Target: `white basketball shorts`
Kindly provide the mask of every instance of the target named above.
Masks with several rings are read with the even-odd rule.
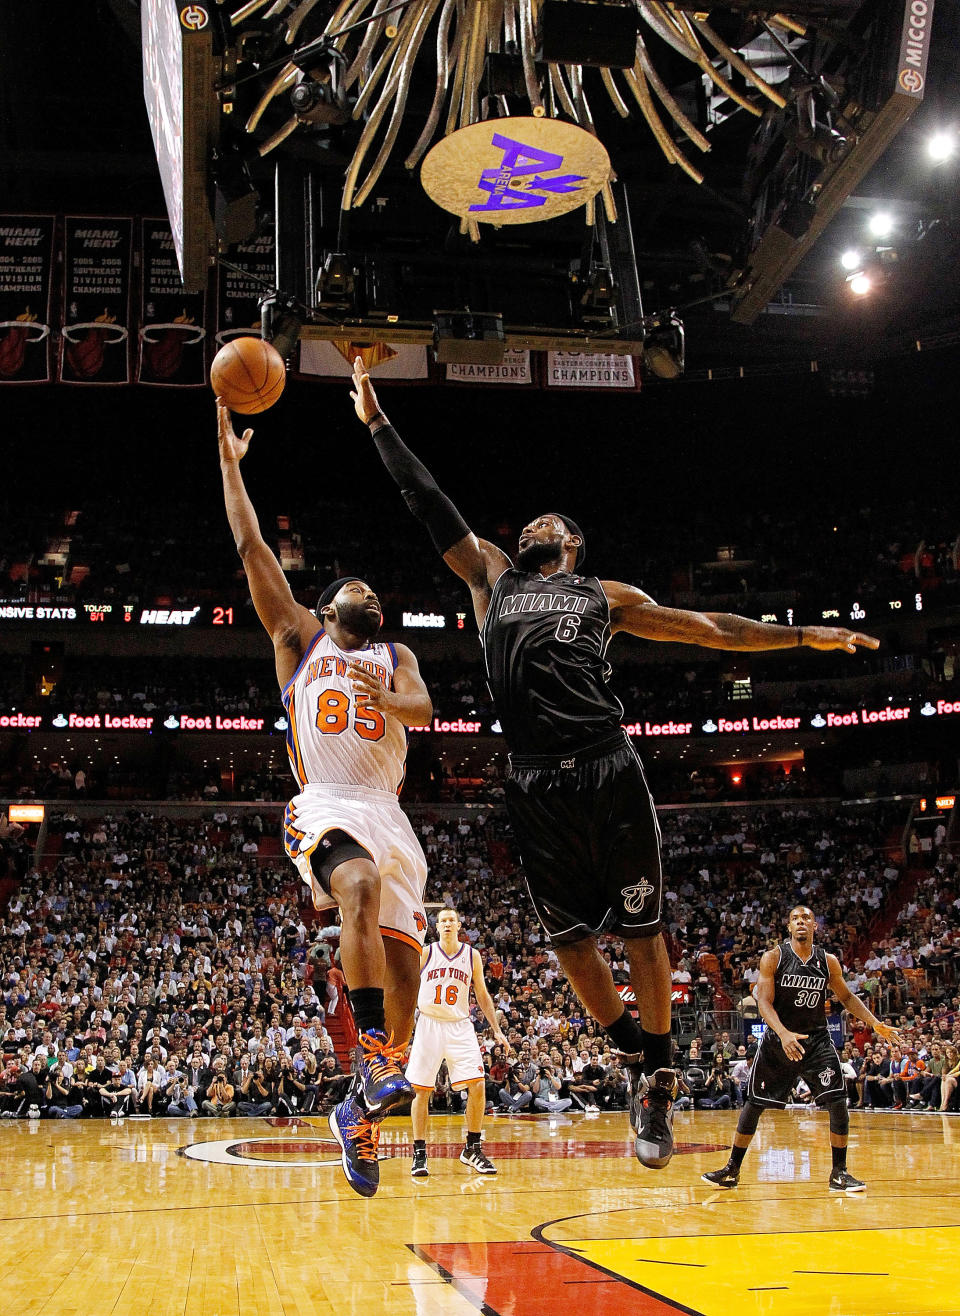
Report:
[[[315,909],[336,907],[336,901],[325,891],[312,871],[311,856],[323,849],[328,832],[343,831],[369,852],[381,876],[380,927],[384,936],[392,937],[421,950],[427,923],[422,899],[428,873],[423,851],[394,794],[370,788],[326,785],[309,785],[287,805],[284,821],[284,846],[310,891]]]
[[[410,1056],[405,1071],[408,1081],[416,1087],[433,1088],[441,1063],[446,1060],[452,1086],[458,1087],[484,1077],[484,1069],[481,1051],[475,1030],[469,1018],[460,1020],[439,1020],[421,1013],[417,1019]]]

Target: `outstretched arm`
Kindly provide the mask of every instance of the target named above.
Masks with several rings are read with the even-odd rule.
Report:
[[[282,687],[293,674],[310,636],[318,625],[312,614],[295,600],[277,558],[262,537],[257,516],[246,490],[238,464],[247,451],[254,431],[247,429],[239,439],[234,432],[229,411],[222,399],[217,398],[219,452],[226,513],[246,575],[257,614],[274,644],[277,674]]]
[[[640,589],[620,582],[602,581],[602,585],[610,606],[612,632],[623,631],[645,639],[694,644],[715,649],[748,651],[806,647],[822,650],[840,649],[854,654],[859,646],[876,650],[880,640],[865,634],[838,627],[791,627],[759,622],[733,614],[699,612],[660,607]]]
[[[883,1024],[851,990],[843,978],[841,966],[837,958],[829,953],[826,958],[829,972],[829,985],[835,997],[845,1009],[874,1029],[879,1035],[892,1044],[901,1045],[900,1033],[888,1025]]]
[[[439,488],[428,470],[402,441],[381,409],[368,375],[359,356],[354,364],[352,397],[358,417],[369,427],[377,450],[387,470],[398,486],[413,515],[425,525],[435,546],[447,564],[470,588],[478,625],[484,621],[493,585],[504,570],[511,565],[506,555],[495,546],[478,538],[470,529],[454,504]]]

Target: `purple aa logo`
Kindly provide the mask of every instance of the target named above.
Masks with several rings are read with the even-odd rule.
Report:
[[[585,181],[585,176],[573,174],[560,175],[549,178],[542,176],[543,172],[553,172],[563,167],[564,157],[523,143],[496,133],[492,138],[492,145],[504,152],[499,167],[483,169],[477,184],[478,188],[489,193],[487,201],[469,206],[470,211],[485,212],[544,206],[547,197],[538,193],[567,193],[580,190],[579,185]]]

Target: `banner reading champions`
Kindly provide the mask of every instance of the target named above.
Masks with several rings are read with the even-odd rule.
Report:
[[[188,293],[183,289],[170,224],[165,220],[142,220],[142,273],[138,365],[137,378],[141,384],[187,387],[201,387],[205,384],[206,292]]]
[[[62,382],[78,384],[126,384],[130,382],[129,330],[131,309],[130,294],[133,221],[129,218],[81,218],[67,216],[64,223],[64,300],[60,376]]]
[[[626,355],[605,354],[588,352],[551,351],[547,353],[546,387],[591,389],[635,390],[640,386],[633,357]]]
[[[55,222],[53,216],[1,216],[0,221],[0,383],[44,383],[50,381],[52,372],[50,323],[51,315],[53,254]]]

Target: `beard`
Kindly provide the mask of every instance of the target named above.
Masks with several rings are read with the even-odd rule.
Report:
[[[535,572],[547,563],[558,560],[562,554],[562,539],[559,535],[550,540],[544,541],[533,541],[524,548],[519,550],[516,556],[516,563],[522,570]]]
[[[381,626],[381,614],[368,609],[367,605],[357,602],[350,602],[337,605],[336,613],[337,621],[345,630],[365,640],[369,640],[376,635]]]

